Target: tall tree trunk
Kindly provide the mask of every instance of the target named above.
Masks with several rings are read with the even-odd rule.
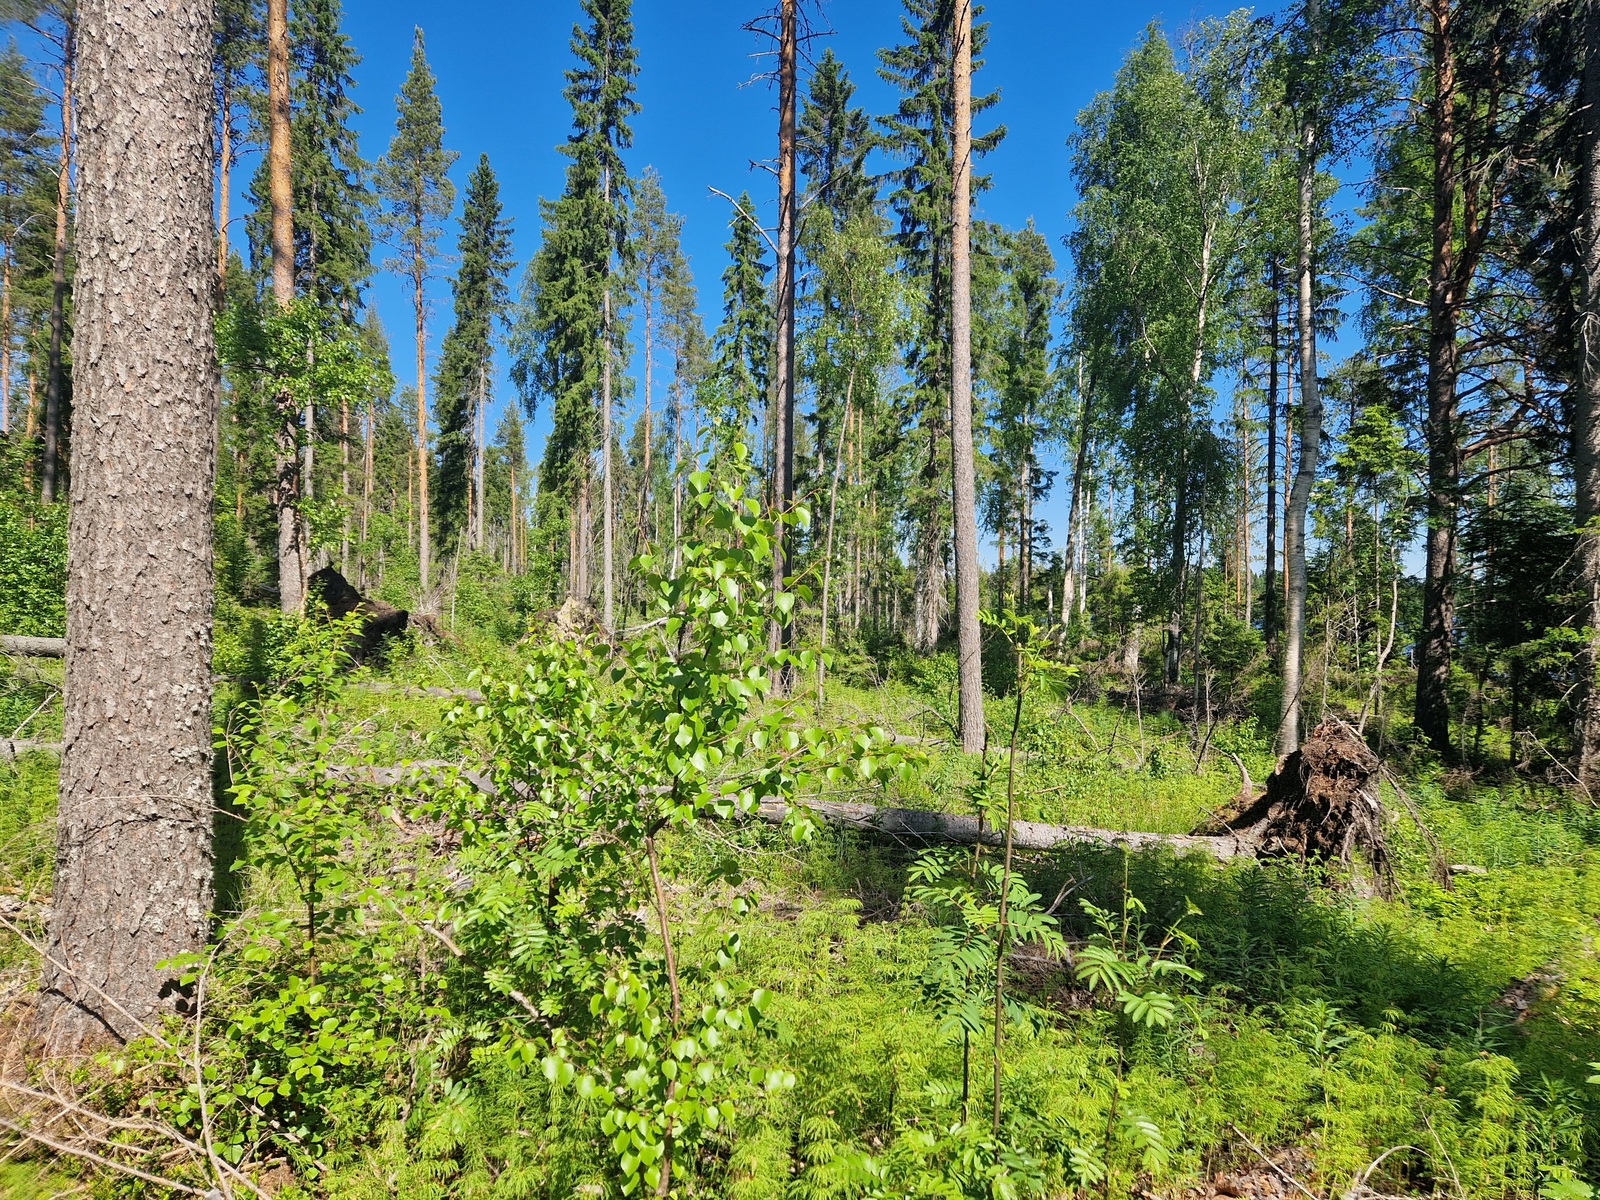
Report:
[[[1314,275],[1315,187],[1319,134],[1317,119],[1309,113],[1302,117],[1299,139],[1297,236],[1297,327],[1301,397],[1299,449],[1293,487],[1285,512],[1285,546],[1287,558],[1287,593],[1278,750],[1283,755],[1300,748],[1300,706],[1303,675],[1303,649],[1307,586],[1305,552],[1307,511],[1316,473],[1323,416],[1317,374],[1317,351],[1313,302]],[[1319,20],[1317,0],[1308,0],[1308,20],[1314,24]]]
[[[75,88],[77,25],[72,9],[67,8],[62,37],[61,93],[60,98],[60,143],[56,190],[48,362],[46,386],[41,498],[46,503],[53,503],[57,494],[61,452],[62,400],[65,377],[63,350],[67,289],[66,266],[73,132],[73,99]]]
[[[608,632],[614,628],[614,559],[613,536],[614,514],[614,489],[612,435],[612,376],[610,252],[608,243],[605,277],[602,287],[602,302],[600,396],[603,485],[603,598],[602,625]],[[608,168],[603,179],[603,197],[608,213],[611,205],[611,180]]]
[[[62,1054],[129,1037],[182,1006],[183,988],[157,963],[203,946],[212,902],[211,720],[212,504],[219,379],[212,336],[213,252],[209,74],[193,69],[210,54],[213,6],[206,0],[84,0],[79,7],[84,71],[75,348],[77,464],[71,479],[64,728],[54,897],[36,1026],[49,1052]]]
[[[416,435],[418,544],[420,589],[426,595],[430,586],[431,562],[431,516],[430,512],[425,363],[425,325],[424,264],[419,244],[414,249],[412,268],[416,371]]]
[[[267,0],[268,163],[271,216],[271,267],[273,296],[279,306],[288,306],[294,298],[294,272],[288,59],[287,0]],[[276,395],[275,466],[271,499],[277,520],[280,608],[285,613],[299,612],[303,606],[307,571],[302,530],[295,505],[299,495],[298,465],[299,413],[287,388]]]
[[[484,552],[486,525],[485,494],[485,461],[486,405],[487,401],[486,382],[487,362],[480,362],[477,396],[474,441],[474,482],[475,506],[474,547],[480,553]]]
[[[11,246],[9,238],[0,252],[0,435],[9,435],[11,431],[10,399],[12,323],[11,312]]]
[[[682,533],[682,477],[683,431],[682,367],[681,356],[675,356],[673,387],[673,406],[674,440],[672,461],[673,473],[673,530],[672,571],[675,576],[680,569],[680,549]]]
[[[1263,637],[1270,656],[1276,653],[1278,633],[1277,529],[1278,425],[1278,408],[1280,345],[1281,266],[1275,255],[1271,261],[1270,289],[1272,297],[1269,370],[1267,397],[1267,469],[1265,505],[1266,514],[1263,608]]]
[[[1457,288],[1455,214],[1458,191],[1455,138],[1455,59],[1449,0],[1432,0],[1428,7],[1433,55],[1434,91],[1431,106],[1433,144],[1432,243],[1428,301],[1429,332],[1424,431],[1427,452],[1426,539],[1422,633],[1418,640],[1414,722],[1437,753],[1447,756],[1452,752],[1448,690],[1451,660],[1457,532],[1456,517],[1460,467],[1456,431],[1459,295]]]
[[[1584,143],[1582,236],[1583,304],[1580,323],[1580,385],[1573,391],[1573,450],[1579,562],[1588,602],[1582,672],[1582,684],[1578,776],[1592,794],[1600,784],[1600,2],[1590,0],[1584,11],[1584,42],[1583,101],[1579,109]]]
[[[797,208],[795,171],[796,127],[797,0],[780,0],[778,205],[774,396],[776,409],[774,481],[777,507],[787,513],[794,501],[795,359],[795,323]],[[781,523],[775,527],[771,584],[775,593],[782,588],[790,569],[791,540]],[[773,650],[790,642],[792,626],[789,620],[774,620],[768,637]],[[779,682],[785,688],[790,681],[786,670]]]
[[[1060,612],[1063,625],[1069,624],[1077,586],[1077,564],[1079,557],[1082,522],[1080,509],[1083,502],[1084,473],[1088,454],[1090,421],[1091,417],[1090,400],[1093,385],[1085,389],[1081,355],[1077,364],[1077,387],[1079,398],[1079,440],[1075,455],[1067,524],[1067,543],[1063,553],[1063,577]]]
[[[349,507],[350,492],[349,471],[349,408],[348,399],[342,396],[340,402],[340,491],[342,503],[340,561],[340,573],[348,576],[349,571],[350,528]]]
[[[653,364],[653,287],[647,282],[641,290],[644,309],[644,442],[643,477],[640,488],[639,525],[641,547],[651,544],[650,525],[659,526],[659,513],[655,522],[650,522],[652,485],[652,402]]]
[[[844,419],[841,423],[837,440],[829,496],[829,507],[823,563],[823,582],[820,610],[821,627],[819,648],[825,652],[827,647],[829,609],[837,499],[845,448],[845,436],[850,424],[855,371],[853,365],[847,376]],[[819,655],[817,670],[818,698],[822,699],[825,683],[825,657]]]
[[[217,159],[218,189],[216,273],[216,284],[219,297],[223,294],[226,281],[232,157],[231,90],[228,78],[225,73],[220,83],[220,92],[218,104],[219,144]]]
[[[951,438],[958,644],[959,728],[963,751],[980,753],[985,745],[980,632],[978,621],[979,587],[977,552],[972,390],[970,225],[971,142],[972,0],[956,0],[953,84],[953,165],[951,235]]]

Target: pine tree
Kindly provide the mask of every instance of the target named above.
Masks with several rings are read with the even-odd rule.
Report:
[[[77,1055],[112,1037],[129,1041],[184,1007],[173,957],[203,950],[211,912],[213,779],[211,641],[213,589],[211,511],[217,414],[209,79],[196,65],[210,61],[210,4],[205,0],[176,0],[144,10],[136,21],[114,0],[85,0],[82,6],[82,200],[77,229],[78,453],[69,537],[66,679],[54,902],[34,1029],[52,1055]]]
[[[917,529],[912,540],[915,578],[911,640],[916,649],[930,651],[938,640],[945,603],[944,564],[949,532],[947,454],[950,365],[950,243],[953,103],[950,85],[954,46],[954,6],[947,0],[906,0],[902,25],[909,42],[879,50],[879,75],[902,93],[895,112],[880,119],[885,150],[905,164],[890,174],[890,205],[901,221],[898,236],[902,267],[927,299],[905,363],[913,384],[905,420],[918,436],[916,479],[906,500]],[[972,155],[975,160],[996,146],[1006,133],[1003,126],[972,138]],[[979,71],[988,23],[975,21],[972,27],[973,72]],[[972,96],[971,109],[974,119],[998,102],[999,92]],[[974,197],[987,187],[987,178],[973,174],[970,183]]]
[[[747,192],[740,195],[730,222],[730,239],[725,245],[730,263],[723,273],[723,318],[713,337],[713,366],[720,391],[717,418],[731,430],[748,437],[765,404],[772,347],[772,328],[766,281],[770,267],[765,258],[765,244],[753,220],[753,206]]]
[[[488,388],[495,324],[506,316],[508,292],[505,280],[510,270],[510,222],[502,217],[498,183],[486,155],[481,155],[467,183],[457,248],[459,264],[453,286],[454,320],[442,343],[436,378],[436,405],[439,425],[437,486],[434,492],[434,512],[441,544],[452,548],[463,533],[478,550],[483,548],[484,531],[481,464],[483,450],[480,426],[491,394]]]
[[[633,140],[628,119],[640,110],[633,97],[637,68],[631,20],[631,0],[582,0],[589,28],[574,27],[571,46],[579,65],[566,71],[564,95],[573,110],[573,130],[561,149],[570,160],[562,196],[553,202],[540,202],[545,235],[524,276],[519,316],[513,338],[513,376],[530,416],[541,401],[551,406],[552,427],[539,471],[537,523],[541,547],[564,576],[568,593],[587,601],[590,590],[592,452],[597,448],[610,460],[611,370],[617,353],[613,261],[625,245],[627,178],[620,154]],[[609,541],[611,489],[606,481],[604,522]]]
[[[401,246],[401,254],[388,265],[405,275],[411,285],[414,309],[417,492],[419,581],[424,593],[430,588],[431,557],[428,431],[426,392],[426,284],[436,268],[439,226],[453,208],[454,188],[446,173],[458,155],[444,149],[442,114],[420,27],[415,29],[410,69],[397,98],[396,131],[386,156],[376,167],[377,186],[386,206],[380,224]]]

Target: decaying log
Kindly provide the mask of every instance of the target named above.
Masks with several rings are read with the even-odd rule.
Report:
[[[21,657],[52,658],[63,658],[65,653],[65,638],[2,635],[0,639],[0,653]]]

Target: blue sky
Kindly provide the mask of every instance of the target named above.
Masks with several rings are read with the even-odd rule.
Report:
[[[539,199],[559,194],[565,159],[554,151],[570,129],[570,113],[561,95],[572,23],[580,17],[577,0],[491,0],[471,6],[408,0],[345,0],[345,29],[361,56],[355,98],[365,111],[355,120],[365,157],[381,155],[393,130],[394,98],[408,66],[413,25],[423,28],[443,107],[447,145],[461,154],[453,173],[459,193],[479,153],[487,153],[500,179],[506,211],[513,218],[517,277],[540,241]],[[765,68],[759,40],[742,29],[764,0],[635,0],[634,15],[640,67],[631,172],[652,165],[660,172],[670,207],[685,216],[685,243],[710,328],[720,306],[728,207],[708,186],[736,195],[747,187],[770,221],[775,187],[770,172],[750,167],[750,160],[771,158],[776,142],[775,90],[751,77]],[[1109,82],[1145,24],[1158,19],[1170,33],[1233,7],[1225,4],[1078,3],[1061,0],[992,0],[984,16],[991,25],[987,61],[976,86],[1001,91],[1000,103],[986,115],[1008,127],[1008,137],[984,163],[994,185],[979,201],[979,215],[1015,228],[1031,217],[1054,246],[1063,280],[1068,266],[1061,244],[1074,200],[1066,144],[1078,111]],[[834,33],[811,44],[814,56],[830,45],[857,83],[857,99],[871,114],[892,110],[896,93],[876,76],[876,48],[903,40],[897,0],[826,0],[820,22]],[[380,272],[368,293],[392,339],[398,379],[410,383],[410,297],[393,276]],[[431,335],[434,348],[449,319],[449,283],[442,278],[432,289]],[[1061,487],[1041,514],[1058,528],[1066,521]],[[536,458],[547,426],[541,415],[530,431],[530,454]],[[513,397],[502,353],[498,401]],[[454,246],[453,227],[441,243]]]

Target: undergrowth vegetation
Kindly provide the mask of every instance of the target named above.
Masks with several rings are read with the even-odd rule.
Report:
[[[951,708],[938,661],[874,686],[834,679],[819,701],[810,656],[769,647],[767,628],[795,603],[765,581],[773,528],[734,476],[696,476],[689,500],[710,531],[675,574],[642,560],[656,615],[619,644],[540,631],[521,645],[395,645],[381,664],[351,663],[349,624],[225,609],[218,636],[219,908],[213,949],[180,964],[199,1015],[27,1086],[79,1095],[100,1114],[100,1156],[203,1191],[382,1200],[639,1194],[735,1198],[1160,1196],[1291,1151],[1312,1191],[1585,1200],[1600,1170],[1600,816],[1590,803],[1544,785],[1483,783],[1418,765],[1403,777],[1399,817],[1387,831],[1401,884],[1395,897],[1307,866],[1078,845],[1048,853],[897,845],[805,817],[804,798],[860,800],[1117,828],[1184,832],[1272,765],[1263,736],[1248,720],[1197,731],[1132,703],[1090,698],[1037,647],[1025,622],[991,618],[1012,669],[983,761],[942,749]],[[9,1001],[29,993],[49,882],[53,760],[31,753],[0,767],[0,969]],[[47,1195],[66,1174],[95,1196],[162,1195],[161,1186],[11,1141],[0,1164],[5,1195]],[[59,683],[18,669],[0,698],[22,715]],[[7,1121],[38,1112],[12,1093]]]

